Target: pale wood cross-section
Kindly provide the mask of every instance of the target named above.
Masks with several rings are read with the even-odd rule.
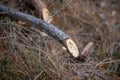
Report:
[[[44,1],[38,0],[33,0],[34,5],[37,10],[39,13],[39,17],[43,19],[45,21],[49,23],[53,22],[52,21],[52,16],[51,16],[46,4],[45,3]]]

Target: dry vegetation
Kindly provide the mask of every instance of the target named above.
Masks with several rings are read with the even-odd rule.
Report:
[[[120,1],[118,0],[73,0],[70,2],[71,0],[46,0],[46,2],[50,11],[53,16],[53,23],[65,32],[69,34],[75,41],[77,44],[81,53],[85,46],[85,45],[90,42],[94,42],[94,46],[89,50],[89,53],[85,60],[75,59],[71,58],[69,54],[66,51],[62,50],[62,45],[52,38],[48,36],[49,37],[42,37],[39,32],[39,31],[33,28],[34,25],[30,25],[29,23],[14,19],[0,12],[0,79],[3,80],[119,80],[120,78],[120,14]],[[0,0],[0,3],[2,3],[18,10],[32,15],[37,17],[38,13],[35,9],[32,4],[27,2],[24,0]],[[69,5],[66,8],[65,5]]]

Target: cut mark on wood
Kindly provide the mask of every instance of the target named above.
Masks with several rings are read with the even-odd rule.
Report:
[[[72,39],[67,39],[66,41],[66,45],[67,49],[72,56],[76,58],[79,57],[79,52],[78,48],[75,43]]]

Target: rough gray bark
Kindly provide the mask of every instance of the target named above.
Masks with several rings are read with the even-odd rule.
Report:
[[[56,39],[60,42],[63,43],[62,41],[69,38],[69,36],[59,29],[53,25],[43,21],[43,20],[37,18],[33,16],[20,12],[17,11],[9,8],[5,6],[1,5],[0,6],[0,11],[5,12],[7,12],[5,13],[15,18],[24,20],[28,21],[36,26],[37,29],[38,27],[41,31],[41,29],[45,32],[50,36],[51,36]]]
[[[5,6],[1,5],[0,6],[0,11],[3,12],[4,12],[9,15],[15,18],[28,21],[36,26],[36,28],[40,29],[41,31],[41,29],[50,36],[54,38],[64,45],[68,50],[73,57],[78,57],[79,56],[79,52],[78,49],[75,44],[74,42],[75,41],[70,41],[71,42],[70,44],[70,47],[73,43],[74,44],[72,49],[72,46],[70,50],[69,45],[69,44],[66,43],[69,42],[69,40],[73,40],[69,37],[71,36],[69,36],[59,29],[53,25],[46,22],[33,16],[20,12],[13,9],[11,9]],[[74,49],[74,45],[75,47],[77,49]],[[75,53],[76,56],[74,56]],[[73,50],[73,54],[72,52]]]

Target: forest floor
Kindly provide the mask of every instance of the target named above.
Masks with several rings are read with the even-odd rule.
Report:
[[[84,60],[74,59],[72,58],[68,52],[63,49],[61,44],[57,41],[49,36],[45,37],[41,36],[39,32],[34,29],[34,25],[32,25],[27,22],[15,19],[5,14],[0,12],[0,80],[120,80],[120,4],[120,0],[45,0],[48,8],[53,16],[53,20],[52,24],[53,24],[66,33],[71,36],[71,37],[76,43],[79,49],[80,53],[81,53],[86,45],[90,42],[94,42],[94,44],[90,50],[87,52],[89,53],[85,59]],[[3,4],[7,6],[15,9],[22,12],[38,17],[38,13],[34,6],[26,0],[0,0],[0,4]]]

